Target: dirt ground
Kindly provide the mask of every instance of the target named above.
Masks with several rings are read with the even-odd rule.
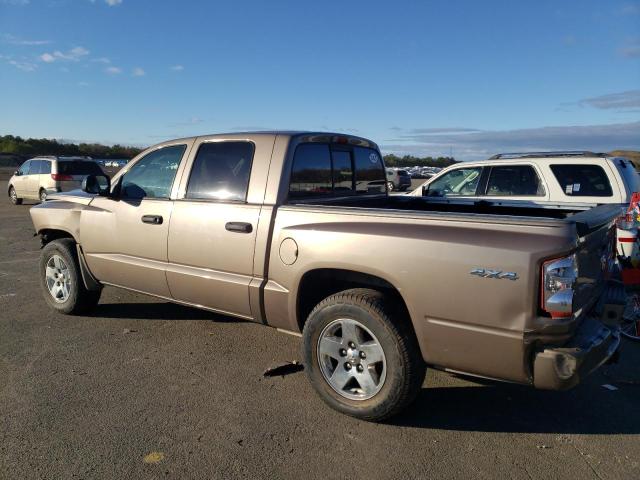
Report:
[[[106,287],[96,313],[87,317],[66,317],[53,313],[44,303],[37,276],[39,249],[28,214],[30,205],[12,206],[6,197],[0,200],[0,479],[110,478],[288,478],[293,479],[394,478],[640,479],[640,344],[623,343],[621,363],[604,367],[574,390],[562,393],[537,391],[521,386],[473,380],[430,370],[418,400],[406,413],[386,424],[364,423],[332,411],[314,394],[303,373],[263,379],[264,369],[299,357],[299,339],[270,328],[159,301],[133,293]]]

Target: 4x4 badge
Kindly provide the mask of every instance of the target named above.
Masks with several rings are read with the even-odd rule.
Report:
[[[514,281],[519,278],[516,272],[506,272],[498,270],[485,269],[481,268],[473,268],[469,273],[483,278],[487,278],[506,279]]]

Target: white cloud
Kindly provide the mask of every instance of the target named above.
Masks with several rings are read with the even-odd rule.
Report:
[[[90,60],[93,62],[107,64],[111,64],[111,60],[109,58],[105,57],[97,57],[99,58],[94,58]]]
[[[34,71],[37,69],[37,65],[33,63],[25,61],[9,60],[8,63],[23,71],[30,72]]]
[[[169,68],[173,71],[182,71],[184,70],[184,66],[182,65],[174,65]]]
[[[136,77],[140,77],[145,75],[146,73],[143,68],[137,67],[135,68],[134,68],[132,72],[132,76]]]
[[[633,15],[640,14],[640,4],[628,4],[619,9],[618,12],[619,14],[624,15]]]
[[[122,0],[105,0],[105,3],[110,6],[114,6],[118,5],[122,3]]]
[[[76,84],[80,87],[88,87],[90,84],[89,83],[84,81],[81,81]]]
[[[55,57],[52,55],[48,53],[43,53],[39,58],[43,61],[47,63],[51,63],[55,61]]]
[[[5,42],[13,45],[26,46],[33,46],[44,45],[52,43],[50,40],[38,40],[24,39],[11,34],[4,34],[2,36]]]
[[[30,0],[0,0],[0,4],[13,5],[18,6],[22,6],[26,5],[30,3]]]
[[[582,106],[587,106],[600,109],[619,110],[640,108],[640,89],[603,95],[584,99],[579,101],[578,104]]]
[[[44,53],[38,57],[42,60],[47,63],[52,63],[58,61],[70,61],[77,62],[90,53],[86,48],[78,46],[73,48],[65,53],[58,50],[51,53]]]
[[[112,66],[111,67],[107,67],[105,70],[105,72],[111,75],[116,75],[122,73],[122,69],[118,67]]]
[[[486,158],[496,153],[508,151],[575,150],[608,151],[616,149],[635,150],[640,148],[640,121],[631,123],[575,126],[556,126],[500,131],[477,131],[469,133],[438,133],[432,134],[416,133],[412,129],[381,147],[384,151],[400,154],[429,155],[437,156],[446,155],[452,150],[455,158],[465,160]]]

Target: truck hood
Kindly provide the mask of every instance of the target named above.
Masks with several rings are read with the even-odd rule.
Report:
[[[72,203],[78,203],[80,204],[87,205],[98,195],[87,193],[82,190],[78,189],[73,191],[55,193],[47,195],[47,201],[62,201]]]

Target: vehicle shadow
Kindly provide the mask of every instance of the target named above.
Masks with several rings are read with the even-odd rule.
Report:
[[[590,378],[587,383],[567,392],[540,391],[526,386],[498,383],[486,383],[472,386],[423,388],[414,404],[401,415],[392,419],[389,423],[394,425],[447,430],[485,432],[578,434],[640,434],[640,417],[637,413],[637,407],[640,403],[640,384],[622,385],[619,390],[610,391],[600,386],[608,380]]]
[[[154,320],[207,320],[219,323],[242,323],[247,321],[240,318],[222,315],[217,313],[169,302],[138,302],[134,303],[100,303],[91,314],[92,317],[123,319]]]

